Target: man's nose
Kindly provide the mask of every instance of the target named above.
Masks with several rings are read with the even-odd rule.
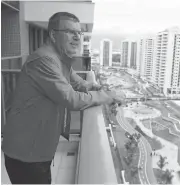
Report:
[[[80,35],[78,33],[74,33],[73,38],[75,40],[80,40]]]

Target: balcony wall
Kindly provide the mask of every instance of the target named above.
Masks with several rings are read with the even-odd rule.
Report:
[[[102,107],[100,106],[96,106],[98,107],[93,107],[88,109],[84,111],[83,120],[82,134],[80,144],[79,155],[77,167],[77,171],[76,182],[74,183],[83,184],[103,184],[110,183],[117,184],[117,179],[114,166],[109,143],[105,126],[105,123],[104,118],[102,112]],[[95,82],[95,76],[93,72],[92,71],[87,74],[87,81],[91,81]]]

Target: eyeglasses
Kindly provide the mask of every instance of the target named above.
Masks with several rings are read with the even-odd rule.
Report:
[[[80,38],[83,34],[84,36],[84,33],[80,31],[77,31],[69,29],[60,30],[56,29],[52,29],[55,31],[61,31],[71,35],[78,35]]]

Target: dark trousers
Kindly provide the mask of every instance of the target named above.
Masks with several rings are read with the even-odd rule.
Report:
[[[51,161],[43,162],[31,162],[33,163],[24,162],[14,159],[11,158],[5,155],[5,164],[7,172],[9,176],[10,180],[12,184],[51,184],[51,168],[50,170],[51,165]]]

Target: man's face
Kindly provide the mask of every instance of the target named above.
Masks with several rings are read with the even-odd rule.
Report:
[[[70,57],[80,56],[81,44],[81,35],[78,33],[81,33],[81,29],[80,24],[79,22],[76,22],[72,20],[60,20],[60,23],[57,29],[56,27],[54,30],[55,45],[58,50],[58,51],[62,52],[62,51]]]

